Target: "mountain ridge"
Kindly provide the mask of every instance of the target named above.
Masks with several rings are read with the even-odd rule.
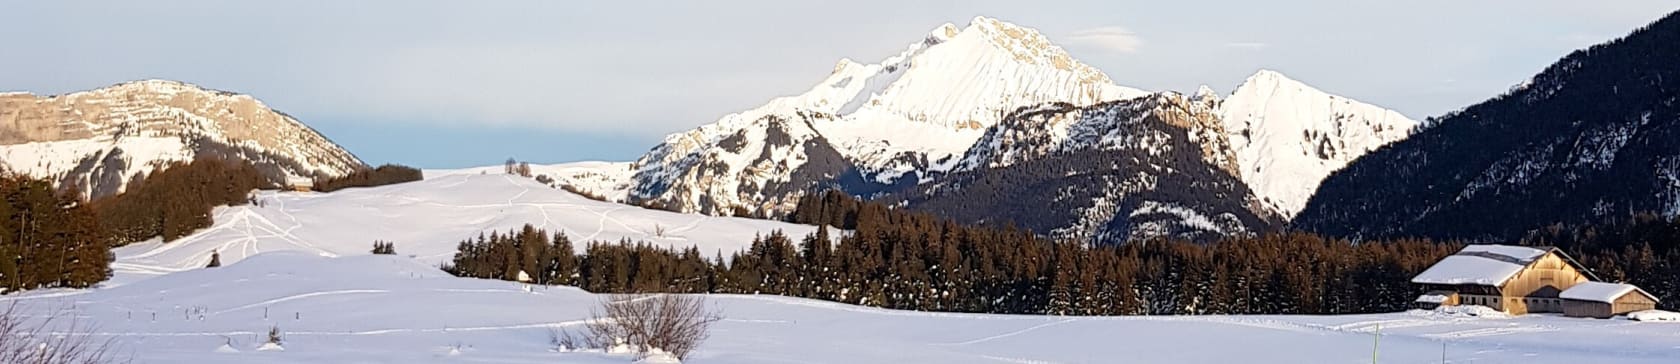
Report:
[[[151,170],[175,162],[186,162],[204,156],[250,161],[272,181],[281,183],[287,177],[339,177],[366,166],[361,160],[309,126],[251,96],[173,80],[149,79],[116,83],[106,87],[54,95],[14,92],[0,96],[0,165],[27,175],[54,180],[60,184],[82,186],[87,197],[107,196],[124,191],[126,185]]]
[[[715,122],[670,135],[629,167],[634,171],[626,202],[685,212],[779,217],[802,195],[821,189],[839,189],[863,196],[899,195],[922,185],[941,185],[941,179],[1050,158],[1113,157],[1114,149],[1099,135],[1114,131],[1075,127],[1052,120],[1042,128],[996,130],[1008,118],[1037,109],[1057,109],[1071,117],[1117,101],[1156,97],[1175,98],[1169,109],[1200,105],[1195,117],[1163,117],[1156,122],[1181,122],[1205,163],[1251,188],[1232,189],[1223,182],[1188,189],[1212,188],[1222,192],[1168,193],[1177,198],[1203,199],[1217,194],[1232,201],[1152,201],[1160,205],[1211,206],[1242,216],[1242,229],[1216,229],[1236,234],[1290,218],[1326,174],[1365,152],[1408,135],[1418,124],[1394,111],[1323,92],[1271,70],[1260,70],[1224,99],[1205,86],[1189,97],[1173,92],[1149,92],[1118,85],[1102,71],[1080,62],[1036,30],[983,16],[962,27],[949,23],[938,26],[900,53],[870,65],[842,58],[820,83],[800,95],[773,98],[763,106],[724,116]],[[814,134],[769,153],[737,150],[724,141],[736,135],[768,135],[768,121],[791,120]],[[1199,170],[1198,162],[1182,160],[1152,162]],[[1259,158],[1282,151],[1299,154],[1291,158]],[[1063,198],[1103,200],[1106,193],[1091,191],[1094,195]],[[930,196],[902,197],[909,201],[932,201]],[[1131,147],[1122,153],[1147,153],[1146,148]],[[1020,142],[1037,143],[1034,150],[1022,149]],[[806,160],[823,160],[809,167]]]
[[[1301,229],[1355,237],[1420,236],[1482,240],[1513,240],[1532,230],[1560,224],[1580,224],[1645,212],[1657,212],[1671,218],[1680,214],[1680,154],[1672,149],[1680,119],[1680,69],[1672,61],[1680,57],[1680,11],[1614,40],[1570,53],[1506,93],[1443,116],[1412,137],[1373,152],[1327,179],[1295,223]]]

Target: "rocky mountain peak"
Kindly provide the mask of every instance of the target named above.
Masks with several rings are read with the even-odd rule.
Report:
[[[119,192],[137,175],[172,162],[190,161],[201,155],[250,160],[277,182],[289,176],[328,177],[343,175],[365,166],[360,160],[309,127],[247,95],[209,89],[183,82],[156,79],[127,82],[97,89],[50,96],[16,93],[0,97],[0,164],[28,175],[74,183],[89,188],[88,195],[96,197]]]
[[[1362,155],[1381,146],[1407,137],[1418,126],[1417,122],[1397,112],[1325,92],[1272,70],[1260,70],[1248,78],[1228,97],[1221,102],[1221,116],[1227,136],[1237,157],[1240,177],[1270,206],[1284,217],[1292,216],[1302,208],[1326,176]]]

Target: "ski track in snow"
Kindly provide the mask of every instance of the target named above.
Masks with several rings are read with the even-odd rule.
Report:
[[[1061,364],[1061,362],[1053,361],[1018,358],[994,356],[990,355],[980,355],[979,357],[987,359],[1010,363],[1023,364]]]
[[[967,345],[986,342],[1023,334],[1043,328],[1070,323],[1076,321],[1072,319],[1067,319],[1038,325],[1014,331],[957,343],[935,344],[936,345],[945,345],[949,346],[960,345]]]
[[[450,327],[434,328],[397,328],[343,331],[286,331],[284,335],[343,336],[361,336],[412,333],[439,333],[485,331],[508,330],[519,330],[537,328],[561,328],[582,325],[589,320],[571,320],[569,321],[533,323],[529,324],[482,326]],[[253,331],[188,332],[78,332],[56,331],[51,335],[68,336],[144,336],[167,337],[192,336],[226,336],[255,335],[260,333]]]
[[[1558,331],[1555,329],[1540,327],[1512,326],[1514,327],[1498,327],[1462,330],[1443,333],[1429,334],[1422,335],[1421,337],[1437,339],[1454,339],[1523,333],[1545,332]]]
[[[211,315],[219,315],[231,312],[271,305],[277,303],[323,296],[335,295],[358,294],[366,294],[389,293],[389,290],[342,290],[324,291],[300,294],[276,298],[249,304],[228,309],[211,313]]]

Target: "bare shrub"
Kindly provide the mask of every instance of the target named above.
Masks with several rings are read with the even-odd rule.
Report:
[[[644,357],[655,349],[671,354],[681,361],[709,337],[709,326],[722,318],[719,313],[710,309],[703,296],[663,294],[617,294],[604,296],[598,307],[593,309],[582,333],[574,334],[568,331],[551,332],[551,340],[560,350],[595,349],[608,349],[622,345]]]
[[[272,325],[268,333],[268,338],[266,342],[273,344],[278,345],[282,344],[283,338],[282,333],[277,325]]]
[[[597,194],[569,184],[564,184],[560,185],[561,189],[593,200],[607,202],[611,202],[605,196]]]
[[[114,337],[101,340],[93,339],[92,328],[74,317],[71,311],[63,309],[54,310],[46,316],[32,320],[22,312],[15,301],[0,312],[0,363],[15,364],[92,364],[124,362],[116,359]],[[50,331],[55,328],[63,331]]]

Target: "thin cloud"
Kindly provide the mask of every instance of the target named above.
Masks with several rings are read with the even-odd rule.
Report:
[[[1245,50],[1258,51],[1263,50],[1269,47],[1269,44],[1264,42],[1229,42],[1224,45],[1225,47]]]
[[[1097,48],[1116,53],[1135,53],[1145,42],[1135,33],[1120,26],[1106,26],[1075,31],[1068,39],[1072,43]]]

